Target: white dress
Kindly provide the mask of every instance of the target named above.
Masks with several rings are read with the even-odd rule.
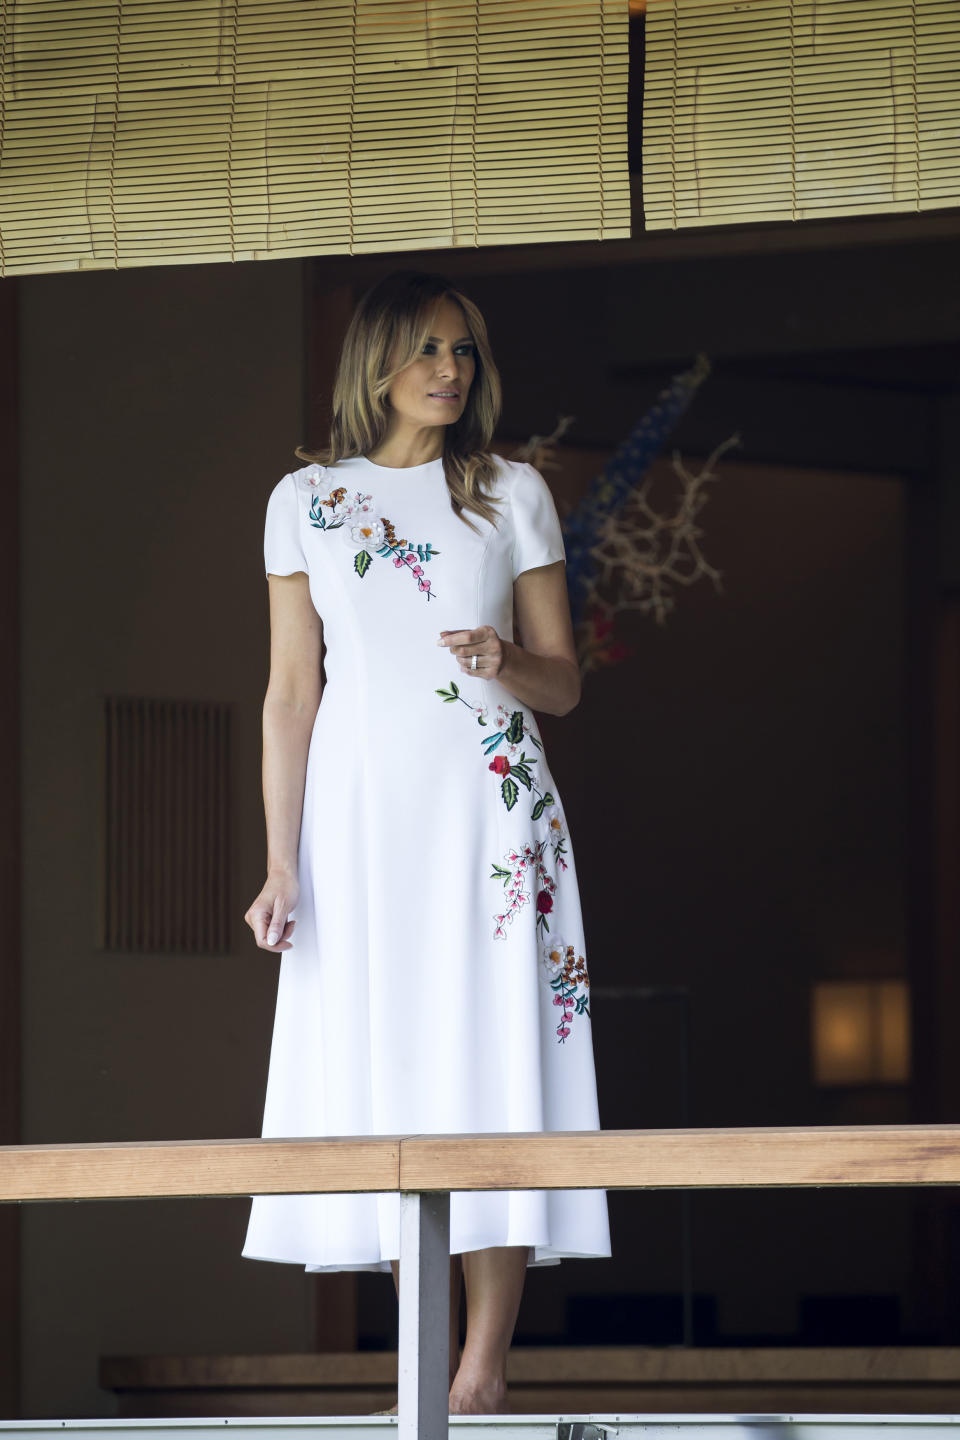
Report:
[[[323,621],[326,679],[309,746],[299,850],[300,894],[291,949],[282,953],[262,1134],[267,1138],[584,1130],[598,1127],[585,944],[571,838],[532,711],[497,681],[462,673],[438,633],[489,624],[512,640],[513,581],[522,571],[565,558],[562,533],[550,489],[532,465],[497,459],[498,526],[469,511],[475,531],[452,511],[441,460],[398,470],[356,457],[327,468],[312,464],[282,477],[270,496],[265,517],[266,573],[307,572],[312,600]],[[244,1257],[302,1264],[308,1270],[386,1270],[399,1253],[399,1201],[396,1195],[253,1196]],[[451,1198],[451,1253],[495,1246],[528,1246],[531,1264],[610,1255],[604,1191],[454,1192]]]

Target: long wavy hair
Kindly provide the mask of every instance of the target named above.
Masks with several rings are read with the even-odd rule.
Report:
[[[333,391],[333,410],[328,447],[318,451],[297,447],[294,453],[301,460],[331,466],[346,458],[366,455],[380,444],[387,431],[390,410],[387,392],[394,378],[423,352],[437,305],[446,297],[459,304],[475,349],[475,373],[461,418],[445,427],[443,465],[452,508],[473,530],[479,528],[462,513],[470,510],[497,525],[496,497],[489,493],[498,472],[489,448],[501,411],[501,383],[488,340],[485,322],[477,306],[442,275],[410,270],[391,273],[362,296],[353,314],[341,348]]]

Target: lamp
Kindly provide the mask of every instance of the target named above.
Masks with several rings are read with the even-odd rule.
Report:
[[[910,1076],[910,1011],[908,985],[903,979],[886,979],[869,981],[819,981],[814,984],[811,1009],[813,1068],[815,1083],[826,1086],[904,1084]]]

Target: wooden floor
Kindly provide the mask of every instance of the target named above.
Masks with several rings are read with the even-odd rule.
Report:
[[[776,1348],[517,1347],[511,1352],[509,1377],[512,1406],[518,1414],[707,1413],[960,1414],[960,1347]],[[392,1404],[396,1397],[396,1354],[387,1351],[320,1355],[103,1357],[100,1384],[116,1392],[120,1417],[363,1415]]]

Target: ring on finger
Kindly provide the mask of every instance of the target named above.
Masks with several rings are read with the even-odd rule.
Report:
[[[475,671],[478,667],[478,656],[475,652],[471,659],[471,670]]]

